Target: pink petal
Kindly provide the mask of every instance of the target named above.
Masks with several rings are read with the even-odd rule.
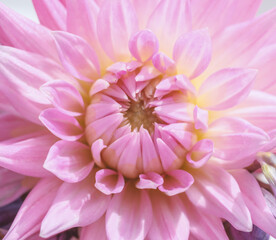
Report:
[[[147,173],[139,175],[139,180],[136,184],[136,187],[139,189],[155,189],[164,183],[163,177],[157,173],[155,172],[147,172]]]
[[[261,2],[261,0],[252,1],[250,0],[238,1],[240,0],[232,0],[226,3],[223,1],[218,1],[220,2],[209,0],[193,0],[191,3],[192,14],[193,18],[193,27],[196,29],[205,27],[209,28],[212,34],[214,34],[229,25],[230,25],[248,20],[254,17],[258,10]]]
[[[152,62],[156,69],[163,73],[172,74],[174,73],[176,68],[175,67],[175,62],[167,56],[161,52],[156,54],[155,54],[152,59]]]
[[[210,37],[207,29],[202,29],[204,30],[199,30],[187,33],[180,37],[176,42],[174,46],[173,53],[173,59],[175,60],[178,74],[183,74],[192,79],[198,76],[206,69],[209,64],[211,60],[212,50],[211,38]]]
[[[195,106],[193,114],[194,118],[195,125],[195,129],[199,129],[204,131],[205,130],[208,128],[208,122],[209,118],[208,115],[208,111],[202,109],[197,106]]]
[[[97,172],[95,178],[96,180],[95,187],[100,191],[107,195],[120,193],[123,190],[125,183],[123,175],[119,172],[109,169],[102,169],[98,171]]]
[[[148,194],[145,190],[138,190],[130,183],[126,185],[124,190],[119,194],[114,195],[107,210],[106,217],[106,227],[107,235],[109,239],[130,239],[143,240],[147,234],[149,230],[151,225],[152,215],[152,208],[150,200]]]
[[[41,113],[39,117],[40,121],[44,124],[46,128],[56,136],[64,140],[70,141],[74,141],[79,139],[79,138],[83,136],[83,130],[79,123],[74,117],[67,115],[63,113],[57,109],[53,108],[50,108],[45,110]]]
[[[46,158],[48,152],[51,146],[55,143],[56,139],[55,137],[42,131],[38,132],[35,132],[31,134],[25,135],[5,141],[0,142],[0,166],[24,175],[36,177],[40,177],[49,176],[49,172],[43,169],[43,164]]]
[[[258,183],[254,177],[250,173],[245,170],[235,170],[230,173],[234,176],[240,187],[246,204],[251,214],[252,220],[254,224],[270,235],[276,236],[276,221],[269,208],[266,203],[265,199]]]
[[[188,78],[183,75],[177,75],[175,76],[163,79],[158,84],[156,87],[156,91],[155,92],[154,97],[158,97],[158,98],[170,93],[172,91],[179,91],[179,90],[185,93],[188,91],[194,94],[195,94],[196,91],[195,88]]]
[[[87,177],[84,181],[77,183],[63,183],[59,189],[53,202],[50,208],[42,222],[40,236],[46,238],[54,235],[71,228],[77,227],[81,227],[86,226],[96,221],[101,217],[102,217],[108,206],[110,199],[110,197],[103,194],[93,187],[93,182],[92,177]]]
[[[128,42],[130,37],[133,33],[137,31],[138,25],[137,19],[134,8],[130,1],[122,0],[108,0],[103,3],[100,10],[97,23],[98,29],[98,36],[101,44],[104,50],[108,56],[115,60],[124,60],[125,58],[129,58],[128,46]]]
[[[29,19],[20,15],[6,7],[3,3],[0,3],[0,44],[10,46],[21,49],[31,52],[40,54],[58,61],[58,58],[54,42],[48,29],[40,25],[35,23]]]
[[[132,178],[137,177],[140,172],[142,171],[142,167],[140,139],[140,134],[135,132],[133,132],[127,135],[129,135],[129,140],[127,146],[122,152],[122,153],[119,157],[117,168],[124,176],[128,178]],[[110,149],[111,147],[113,145],[110,145]]]
[[[156,142],[160,157],[163,168],[166,171],[178,168],[182,163],[182,162],[169,146],[160,138],[157,138]]]
[[[145,29],[149,18],[152,13],[158,4],[159,4],[160,0],[150,0],[152,1],[144,0],[132,0],[132,2],[135,8],[137,15],[139,23],[139,29]]]
[[[38,130],[43,130],[43,127],[39,125],[34,124],[21,118],[11,114],[2,113],[1,115],[0,113],[0,120],[1,130],[0,141],[10,140],[11,139],[19,136],[26,135],[30,133],[40,131]]]
[[[155,69],[155,67],[148,65],[150,66],[146,65],[142,67],[141,71],[137,74],[135,78],[136,82],[146,81],[151,79],[155,78],[160,75],[160,72],[159,71]]]
[[[39,19],[40,23],[45,26],[52,30],[61,30],[65,31],[66,29],[66,10],[62,3],[58,0],[32,0],[34,6]]]
[[[189,234],[189,228],[190,228],[188,219],[185,212],[183,204],[177,196],[169,197],[159,193],[155,191],[151,193],[151,198],[153,209],[153,221],[148,234],[147,239],[152,240],[159,239],[157,240],[178,239],[188,240]]]
[[[217,157],[221,159],[225,160],[225,164],[233,164],[237,163],[242,164],[248,164],[248,162],[243,162],[243,159],[252,155],[254,155],[269,141],[269,137],[264,131],[257,127],[244,120],[237,118],[222,118],[213,122],[210,126],[208,130],[203,137],[211,140],[214,144],[214,152],[213,156]],[[251,161],[255,160],[253,158]]]
[[[52,104],[62,112],[68,115],[74,116],[78,116],[83,114],[84,108],[84,103],[82,97],[77,89],[72,85],[65,81],[61,80],[57,80],[55,81],[49,82],[43,85],[40,89],[52,103]]]
[[[105,165],[102,160],[101,154],[102,150],[106,148],[106,144],[105,146],[102,139],[99,139],[97,140],[92,144],[91,149],[92,154],[94,162],[98,165],[96,166],[98,166],[102,168],[105,168]]]
[[[64,181],[71,183],[82,181],[85,177],[86,178],[92,169],[93,165],[92,159],[89,147],[79,142],[70,142],[62,140],[55,143],[50,149],[46,160],[43,167],[54,174],[59,178]]]
[[[191,19],[190,6],[189,1],[177,0],[173,1],[167,0],[161,0],[159,4],[153,12],[148,22],[147,27],[153,31],[156,35],[160,41],[160,50],[166,53],[170,57],[172,53],[173,46],[177,38],[182,34],[189,31],[191,28]]]
[[[242,194],[238,185],[234,178],[227,172],[221,168],[210,165],[209,166],[205,165],[202,169],[201,173],[197,175],[196,182],[185,192],[190,200],[197,208],[202,210],[207,214],[214,215],[218,217],[223,218],[230,222],[235,228],[239,230],[248,232],[252,230],[252,223],[249,211],[246,206],[243,199]]]
[[[80,232],[80,240],[90,240],[95,239],[104,240],[108,240],[108,239],[106,235],[105,222],[105,215],[98,220],[91,224],[82,228]]]
[[[108,144],[111,138],[114,131],[118,128],[121,123],[123,119],[123,115],[120,113],[113,113],[115,114],[108,115],[102,118],[96,120],[87,125],[86,130],[86,136],[87,140],[90,145],[95,141],[100,138],[103,139],[105,144]]]
[[[138,32],[134,35],[132,37],[129,42],[129,49],[132,55],[138,60],[144,62],[152,58],[153,55],[158,51],[159,47],[158,39],[157,38],[151,31],[146,29]]]
[[[142,155],[143,162],[143,166],[144,172],[148,172],[153,171],[157,173],[161,173],[163,170],[156,148],[148,131],[141,127],[140,130],[140,140]]]
[[[97,19],[99,11],[99,7],[94,1],[88,0],[77,1],[79,0],[71,0],[66,3],[67,13],[67,30],[72,33],[85,39],[97,54],[101,63],[101,66],[103,69],[111,63],[101,47],[97,34]]]
[[[75,77],[80,79],[84,81],[88,81],[89,82],[98,77],[99,75],[100,68],[97,56],[92,48],[88,44],[85,40],[75,35],[69,33],[61,32],[53,32],[56,43],[60,59],[65,69],[71,74]]]
[[[210,110],[223,110],[232,107],[236,105],[247,97],[251,88],[252,83],[255,79],[257,72],[256,70],[248,69],[228,68],[230,69],[224,69],[217,72],[212,75],[204,81],[199,90],[198,103],[199,107],[204,108]]]
[[[226,66],[237,67],[246,65],[255,57],[257,52],[264,46],[265,46],[270,39],[274,39],[274,29],[276,25],[276,11],[275,9],[249,21],[245,22],[241,24],[238,24],[227,27],[224,31],[222,31],[218,34],[214,40],[213,47],[213,54],[212,61],[209,67],[210,70],[217,70],[222,68]],[[239,39],[239,42],[234,40]],[[226,49],[225,46],[230,46]]]
[[[95,81],[91,87],[89,93],[90,96],[92,96],[97,93],[102,91],[103,90],[107,89],[110,85],[109,82],[103,79],[99,79]]]
[[[276,63],[276,44],[266,46],[261,49],[252,60],[249,64],[249,67],[254,68],[259,70],[255,81],[253,85],[254,90],[255,89],[262,90],[268,89],[275,84],[276,79],[274,74],[274,67]]]
[[[47,212],[50,207],[53,200],[56,195],[57,191],[60,186],[60,182],[55,178],[45,178],[40,181],[28,195],[26,199],[20,209],[13,223],[4,239],[18,239],[22,240],[29,239],[29,237],[38,232],[40,228],[42,219],[43,219]]]
[[[0,207],[4,206],[10,203],[11,203],[21,196],[21,195],[29,190],[29,187],[24,185],[23,183],[25,176],[21,175],[0,167],[0,187],[1,191],[0,202]]]
[[[193,130],[189,128],[189,124],[181,123],[173,123],[175,124],[170,124],[168,125],[163,127],[163,130],[176,139],[185,149],[189,150],[192,146],[194,137],[195,137],[193,133],[192,132]]]
[[[190,226],[190,233],[198,240],[212,240],[216,239],[223,240],[228,240],[225,230],[222,223],[221,219],[210,214],[207,214],[198,209],[187,199],[183,197],[183,203],[185,207],[187,216],[188,220],[189,218]]]
[[[187,160],[192,167],[197,168],[201,167],[209,160],[213,153],[213,143],[211,140],[207,139],[203,139],[199,141],[198,141],[189,152],[186,157]]]
[[[174,170],[167,172],[164,178],[164,183],[160,186],[158,188],[159,190],[169,196],[177,195],[177,194],[185,192],[194,182],[194,179],[192,175],[187,172],[183,170],[177,169],[178,170]]]
[[[166,102],[165,100],[164,102],[165,104],[157,107],[155,108],[155,112],[157,113],[160,118],[166,122],[170,123],[185,122],[192,122],[194,105],[190,103],[185,102],[177,103],[166,104]]]

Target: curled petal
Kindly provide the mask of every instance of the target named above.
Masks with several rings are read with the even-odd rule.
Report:
[[[96,173],[95,180],[96,178],[95,186],[97,189],[107,195],[120,193],[123,190],[125,183],[123,175],[119,172],[114,171],[110,169],[101,169]]]
[[[89,147],[79,142],[71,142],[62,140],[55,143],[50,149],[46,160],[44,164],[44,168],[48,170],[54,174],[59,178],[64,181],[73,183],[78,182],[82,180],[87,177],[91,170],[93,166],[93,164]]]
[[[169,73],[174,73],[176,68],[175,67],[175,62],[171,59],[165,55],[166,54],[160,52],[160,53],[155,54],[152,59],[152,62],[156,69],[157,69],[161,72],[171,74]]]
[[[155,189],[164,183],[163,177],[157,173],[153,172],[147,172],[147,173],[139,175],[139,180],[136,184],[136,187],[139,189]]]
[[[213,153],[213,143],[211,140],[207,139],[204,139],[197,142],[188,153],[186,157],[187,160],[193,168],[198,168],[202,166],[209,160]]]
[[[144,62],[152,58],[153,55],[158,51],[159,45],[157,37],[149,30],[146,29],[141,31],[137,33],[133,36],[132,37],[129,42],[129,48],[132,55],[138,60]]]
[[[39,118],[40,120],[48,129],[50,131],[56,136],[64,140],[70,141],[74,141],[77,140],[83,136],[83,130],[79,123],[74,117],[70,116],[67,115],[54,108],[50,108],[45,110],[40,114]]]
[[[62,80],[57,80],[55,81],[45,83],[47,84],[42,85],[40,89],[52,103],[55,107],[56,107],[62,112],[69,115],[74,116],[82,115],[84,110],[84,103],[82,97],[79,92],[74,86],[67,82]]]
[[[159,185],[158,189],[166,194],[166,195],[171,196],[181,193],[185,192],[194,182],[194,177],[193,179],[192,175],[187,172],[186,171],[177,169],[178,170],[174,170],[167,172],[164,178],[164,182],[160,187]]]
[[[208,127],[208,122],[209,118],[208,115],[208,111],[201,109],[197,106],[196,105],[193,113],[195,124],[195,129],[197,129],[206,130]]]

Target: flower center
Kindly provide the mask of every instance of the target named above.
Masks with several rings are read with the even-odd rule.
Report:
[[[131,126],[132,131],[136,129],[139,131],[140,127],[142,126],[150,132],[152,133],[154,129],[154,122],[158,122],[158,118],[154,112],[154,108],[152,107],[148,107],[144,100],[140,99],[136,101],[130,99],[130,104],[128,109],[123,114],[125,118]]]

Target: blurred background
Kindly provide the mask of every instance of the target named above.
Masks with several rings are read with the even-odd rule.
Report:
[[[22,13],[21,14],[30,18],[37,22],[38,22],[38,20],[33,7],[32,4],[32,0],[0,0],[0,2],[1,2],[18,12]],[[263,0],[263,2],[259,10],[259,14],[264,12],[275,7],[276,7],[276,0]],[[244,0],[239,0],[242,1]],[[253,1],[255,0],[251,0]]]

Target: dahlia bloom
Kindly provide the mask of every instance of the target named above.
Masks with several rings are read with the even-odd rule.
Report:
[[[28,178],[28,188],[19,180],[16,185],[22,192],[30,190],[4,240],[49,238],[67,230],[79,227],[80,240],[101,239],[220,239],[228,239],[222,223],[226,220],[238,231],[251,232],[253,224],[276,238],[276,221],[267,204],[257,180],[246,168],[255,161],[257,152],[270,151],[276,147],[276,81],[274,71],[276,60],[276,9],[255,18],[261,0],[191,0],[33,0],[41,26],[19,15],[0,4],[0,91],[1,121],[0,166],[13,178]],[[10,199],[0,199],[9,202],[19,196],[7,194]],[[0,186],[9,191],[5,183]]]

